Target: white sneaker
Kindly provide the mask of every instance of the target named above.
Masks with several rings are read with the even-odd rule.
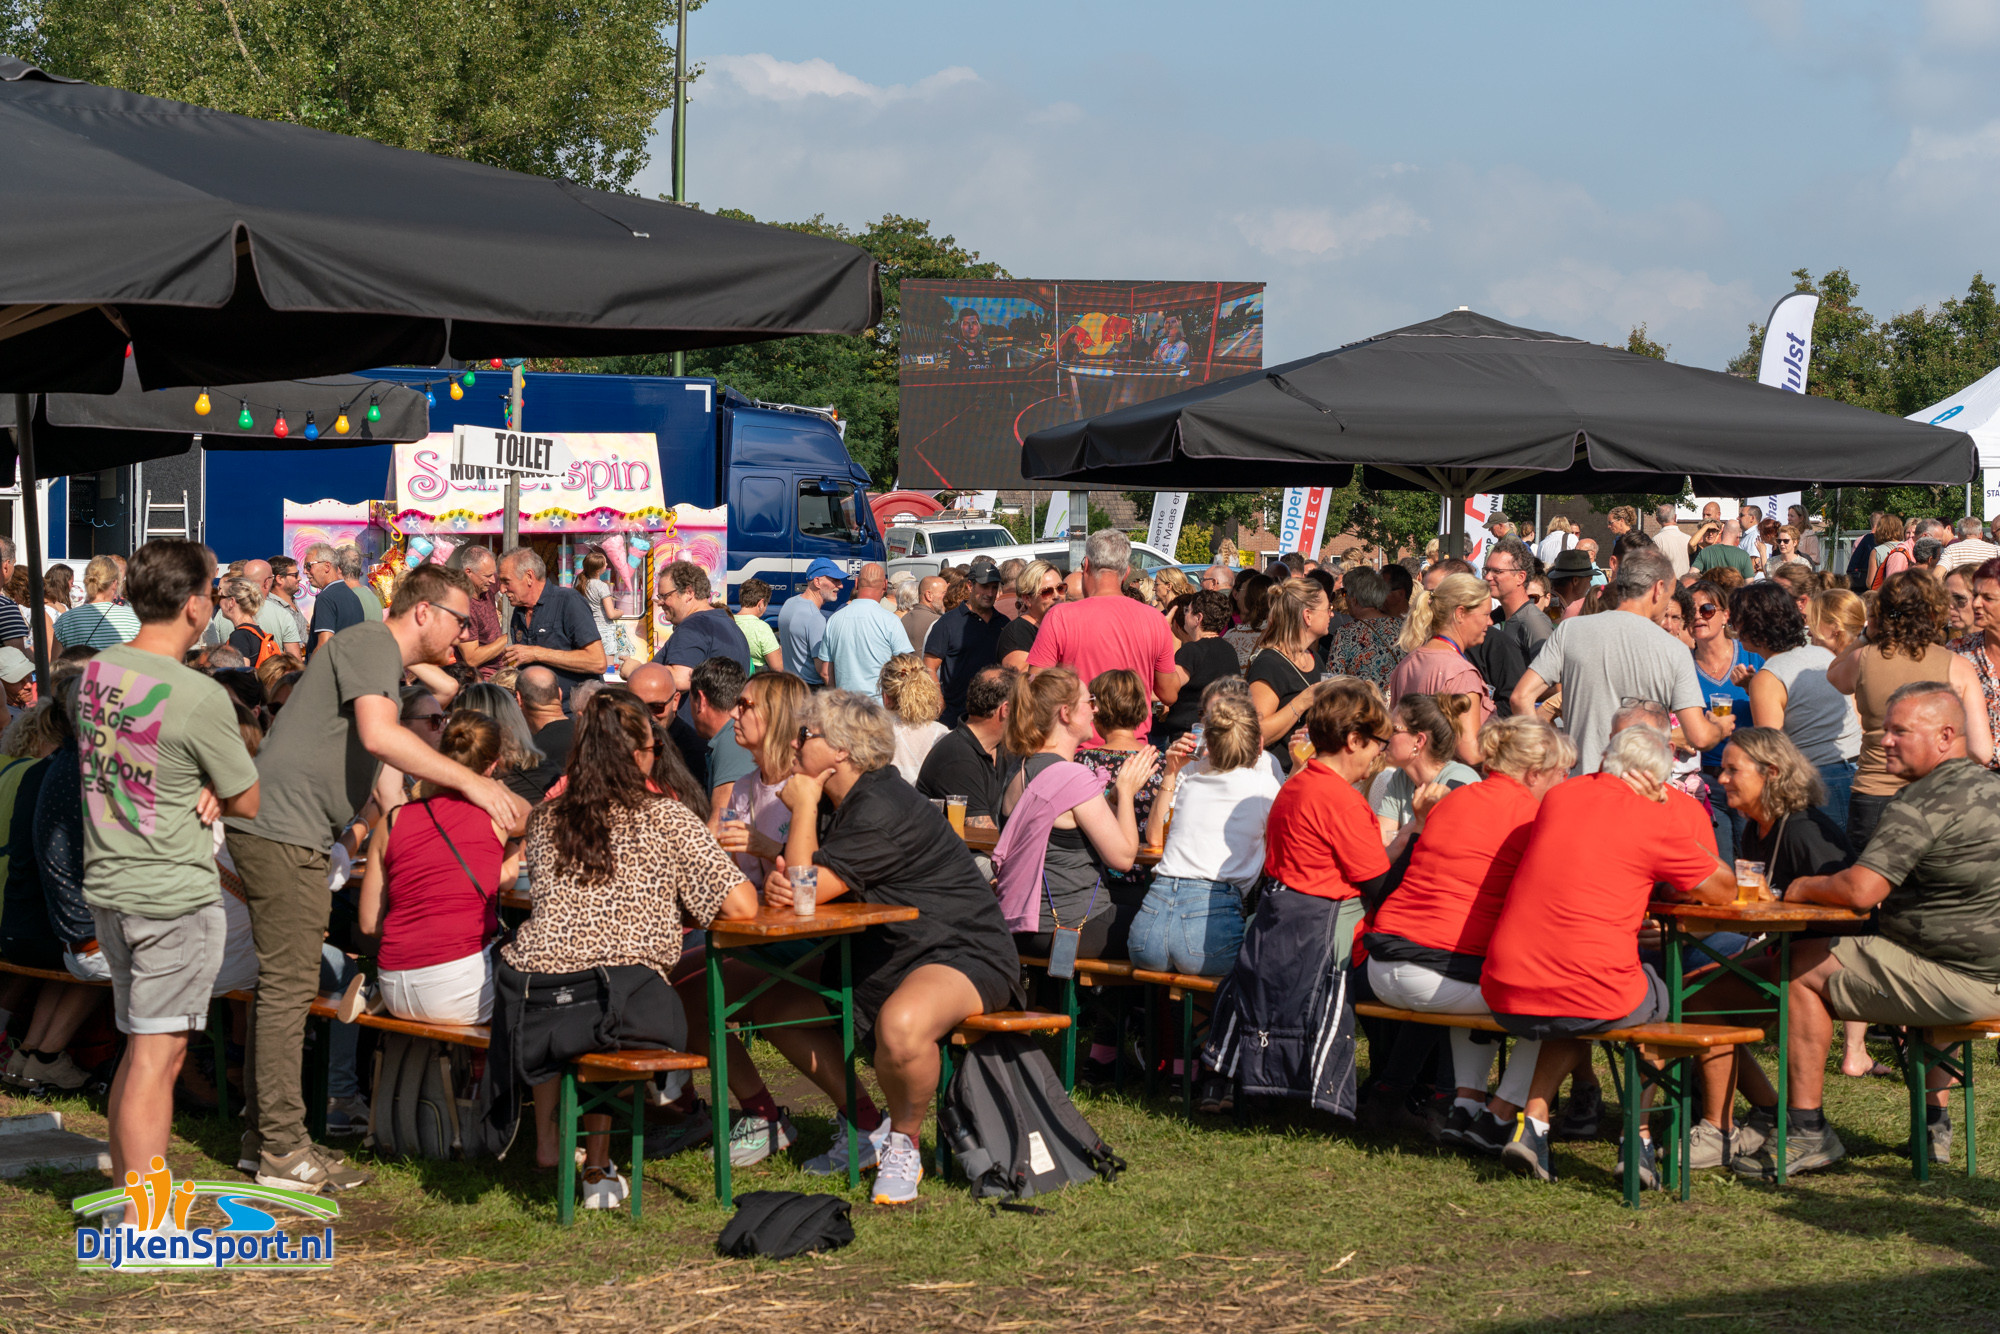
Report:
[[[730,1133],[730,1163],[736,1167],[745,1167],[761,1162],[775,1153],[788,1149],[797,1142],[797,1130],[785,1109],[781,1109],[775,1127],[769,1119],[753,1114],[746,1114],[736,1121]]]
[[[629,1198],[629,1185],[614,1167],[601,1167],[585,1167],[582,1179],[582,1207],[586,1210],[607,1210],[617,1208]]]
[[[918,1195],[918,1187],[924,1175],[921,1151],[912,1137],[892,1131],[880,1155],[880,1166],[875,1180],[873,1202],[877,1205],[897,1205],[914,1203]]]
[[[848,1123],[844,1117],[836,1116],[833,1143],[828,1151],[807,1161],[802,1168],[806,1174],[816,1176],[831,1176],[845,1174],[848,1169]],[[868,1170],[875,1167],[891,1132],[889,1119],[885,1114],[875,1130],[861,1137],[861,1170]]]
[[[89,1082],[90,1073],[76,1064],[66,1050],[59,1053],[54,1060],[44,1060],[38,1055],[27,1058],[20,1077],[31,1088],[73,1091],[80,1089]]]

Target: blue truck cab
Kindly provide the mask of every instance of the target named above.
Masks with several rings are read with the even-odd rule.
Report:
[[[729,601],[737,605],[742,581],[759,577],[773,589],[769,615],[804,582],[806,568],[814,558],[829,557],[850,574],[865,561],[885,561],[885,548],[865,496],[871,478],[850,458],[833,415],[819,410],[756,402],[707,378],[528,373],[523,388],[523,420],[532,432],[651,432],[657,440],[660,477],[667,505],[728,506]],[[206,455],[205,537],[224,559],[281,550],[283,501],[331,499],[354,503],[385,497],[393,447],[371,445],[315,451],[211,451]],[[459,425],[501,428],[512,373],[478,369],[458,400],[447,394],[449,372],[389,367],[362,374],[431,390],[431,431],[447,432]]]

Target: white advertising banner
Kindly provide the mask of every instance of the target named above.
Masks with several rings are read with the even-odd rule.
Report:
[[[1464,556],[1477,570],[1482,568],[1486,550],[1492,538],[1484,526],[1504,509],[1504,496],[1496,493],[1470,495],[1465,500],[1465,529],[1466,550]],[[1448,499],[1441,506],[1438,532],[1442,538],[1449,533]]]
[[[1046,542],[1064,540],[1068,537],[1069,515],[1069,491],[1058,491],[1050,494],[1050,500],[1040,540]]]
[[[1284,493],[1280,527],[1278,555],[1299,551],[1310,560],[1316,560],[1323,544],[1328,502],[1331,488],[1323,487],[1287,488]]]
[[[1759,383],[1789,392],[1806,393],[1812,341],[1812,327],[1819,299],[1814,293],[1795,292],[1778,299],[1767,322],[1759,365]],[[1802,492],[1793,492],[1747,496],[1744,503],[1756,506],[1765,518],[1786,522],[1790,506],[1803,504]]]
[[[1148,531],[1147,545],[1171,557],[1175,556],[1180,532],[1184,519],[1188,492],[1156,492]]]

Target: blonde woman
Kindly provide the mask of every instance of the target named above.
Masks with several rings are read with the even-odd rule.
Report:
[[[1399,641],[1407,656],[1388,677],[1391,707],[1408,694],[1472,694],[1481,698],[1477,723],[1468,730],[1474,733],[1494,716],[1495,708],[1488,685],[1466,654],[1483,642],[1491,626],[1491,596],[1483,580],[1470,574],[1452,574],[1441,580],[1432,592],[1417,591]],[[1457,758],[1471,766],[1480,762],[1475,739],[1461,737]]]
[[[1839,657],[1861,637],[1866,624],[1868,611],[1864,598],[1850,590],[1831,587],[1810,599],[1807,621],[1811,642]]]
[[[1548,523],[1544,538],[1535,548],[1535,553],[1544,565],[1552,564],[1559,554],[1576,546],[1577,540],[1575,526],[1566,516],[1556,515]]]
[[[1330,627],[1331,605],[1317,580],[1295,579],[1278,586],[1270,598],[1268,618],[1246,670],[1251,696],[1261,722],[1263,742],[1288,772],[1291,766],[1286,741],[1300,726],[1314,699],[1314,687],[1324,679],[1326,664],[1318,645]]]
[[[919,653],[893,655],[882,667],[877,684],[884,706],[892,716],[895,732],[895,766],[907,782],[914,785],[931,748],[950,731],[938,721],[943,708],[942,692],[935,678],[930,675]]]
[[[1185,572],[1174,566],[1165,566],[1154,575],[1156,593],[1162,605],[1198,590]]]

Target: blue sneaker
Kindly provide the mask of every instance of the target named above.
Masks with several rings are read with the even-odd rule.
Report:
[[[1517,1114],[1513,1133],[1500,1153],[1501,1160],[1515,1173],[1545,1182],[1553,1182],[1556,1178],[1550,1160],[1547,1133],[1536,1129],[1524,1113]]]
[[[1657,1190],[1662,1188],[1662,1182],[1657,1170],[1657,1153],[1653,1140],[1642,1135],[1639,1142],[1638,1173],[1641,1188],[1647,1190]],[[1614,1179],[1622,1181],[1625,1168],[1625,1159],[1621,1143],[1619,1155],[1614,1165]]]

